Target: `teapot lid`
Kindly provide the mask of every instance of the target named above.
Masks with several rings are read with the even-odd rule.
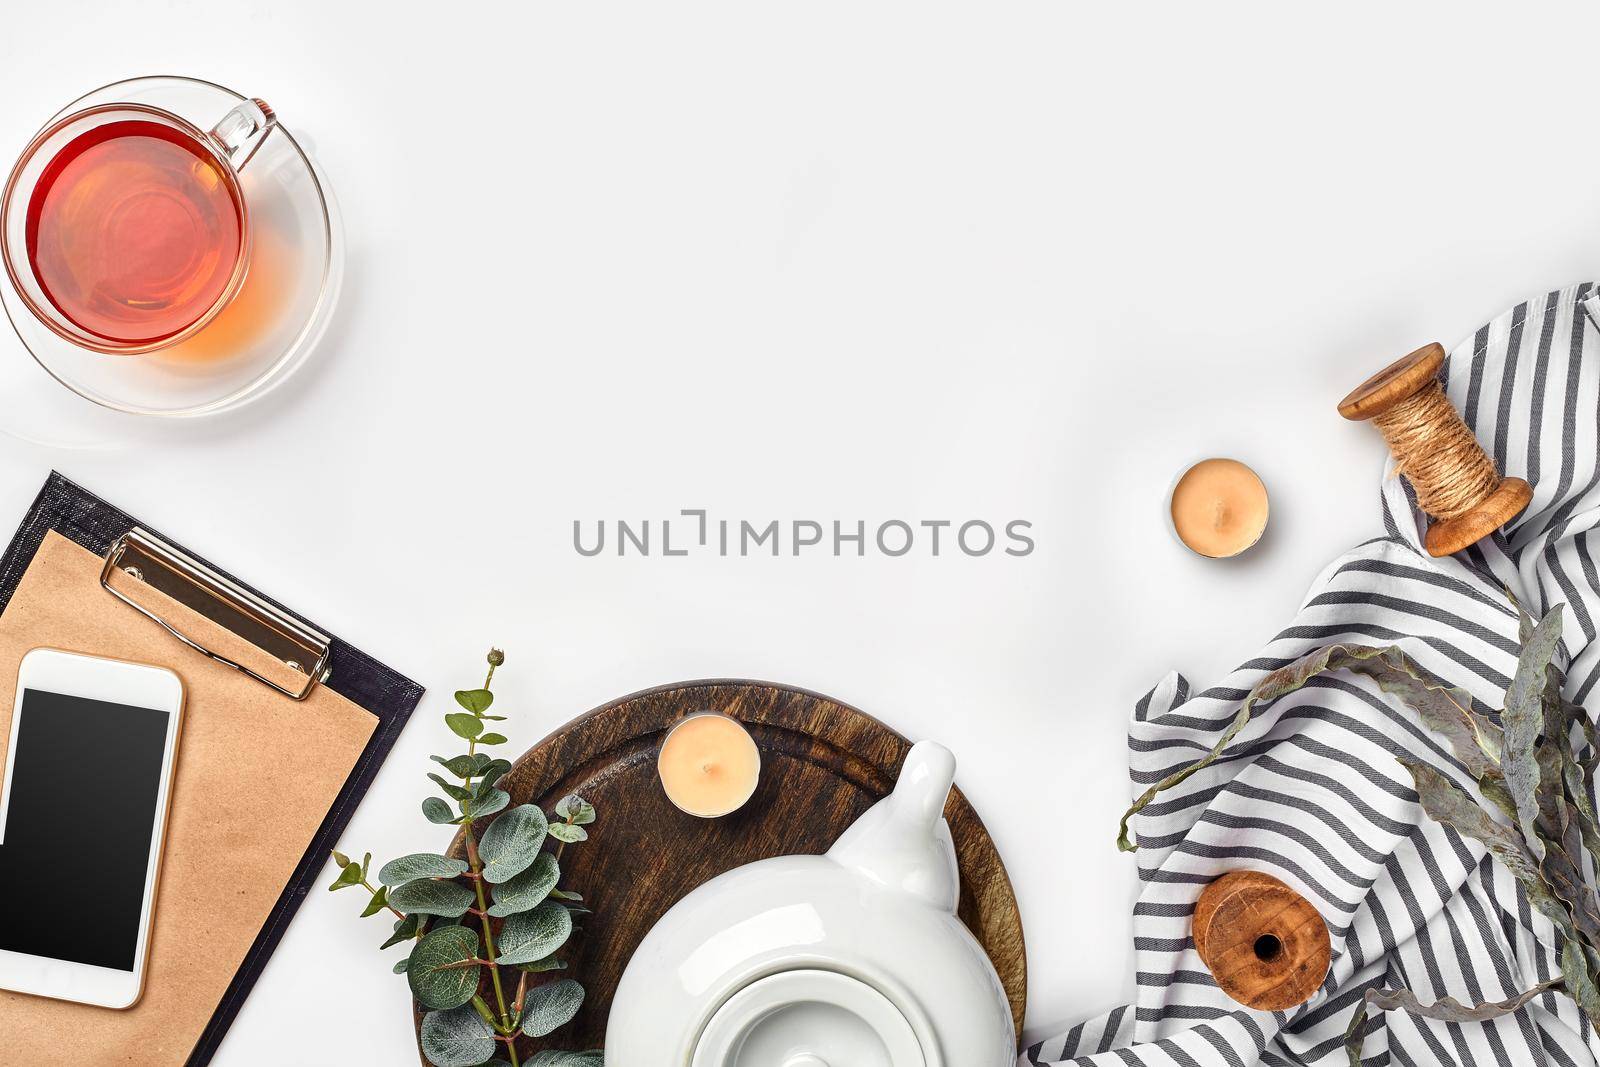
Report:
[[[800,969],[776,973],[744,986],[717,1010],[702,1033],[693,1053],[692,1067],[939,1067],[938,1060],[926,1057],[910,1022],[894,1004],[873,986],[844,974],[814,969]]]

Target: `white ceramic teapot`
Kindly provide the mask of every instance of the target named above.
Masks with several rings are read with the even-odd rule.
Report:
[[[1013,1067],[1017,1059],[1015,1035],[1006,992],[981,946],[956,916],[958,867],[949,829],[941,813],[954,776],[955,758],[942,746],[924,741],[912,747],[894,791],[847,829],[825,856],[783,856],[734,869],[701,886],[673,907],[647,935],[625,970],[612,1004],[605,1043],[607,1067]]]

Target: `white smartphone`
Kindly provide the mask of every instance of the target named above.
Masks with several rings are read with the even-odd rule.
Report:
[[[183,706],[183,686],[176,673],[163,668],[48,649],[35,649],[24,656],[20,666],[0,800],[0,988],[110,1008],[131,1008],[142,994],[150,930]]]

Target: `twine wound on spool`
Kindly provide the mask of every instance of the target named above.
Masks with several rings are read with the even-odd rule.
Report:
[[[1388,444],[1398,470],[1415,490],[1418,506],[1434,520],[1423,539],[1430,554],[1437,557],[1458,552],[1493,532],[1520,513],[1532,498],[1531,486],[1521,478],[1502,478],[1493,461],[1446,396],[1438,378],[1446,353],[1436,342],[1412,352],[1354,389],[1339,405],[1340,413],[1349,420],[1372,420]]]

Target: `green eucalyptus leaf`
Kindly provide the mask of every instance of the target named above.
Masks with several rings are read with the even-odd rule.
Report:
[[[560,874],[557,861],[551,853],[541,851],[528,868],[502,884],[491,885],[491,894],[495,903],[487,911],[492,917],[504,917],[533,908],[547,899],[559,880]]]
[[[476,739],[479,744],[488,745],[497,745],[506,743],[508,739],[505,735],[496,732],[482,733]]]
[[[511,769],[511,763],[503,759],[493,759],[487,761],[479,772],[485,782],[495,783]]]
[[[392,969],[392,973],[397,974],[402,974],[407,972],[410,964],[410,958],[409,955],[396,962]]]
[[[352,886],[360,885],[362,880],[361,864],[350,861],[345,864],[333,883],[328,886],[329,891],[334,891]]]
[[[1561,634],[1561,614],[1559,605],[1535,626],[1520,653],[1516,670],[1506,693],[1506,704],[1502,715],[1506,747],[1502,759],[1502,769],[1517,812],[1519,828],[1530,852],[1540,861],[1544,858],[1545,846],[1536,829],[1539,812],[1537,792],[1541,778],[1536,742],[1544,726],[1544,696],[1548,669],[1558,648]]]
[[[584,988],[572,979],[562,979],[533,989],[526,995],[521,1011],[521,1030],[530,1037],[543,1037],[569,1022],[576,1014],[584,1001]]]
[[[577,825],[587,825],[593,823],[596,817],[595,807],[579,796],[574,794],[569,794],[561,799],[555,806],[555,812],[560,818],[568,820]]]
[[[475,900],[473,891],[455,882],[425,878],[402,884],[391,889],[389,896],[389,904],[403,913],[409,915],[430,915],[448,917],[457,917],[465,913]]]
[[[1383,655],[1389,649],[1360,645],[1334,645],[1320,649],[1263,676],[1243,700],[1238,711],[1208,753],[1145,790],[1123,815],[1119,828],[1118,847],[1125,852],[1137,851],[1137,846],[1129,836],[1129,822],[1162,792],[1174,787],[1215,761],[1227,746],[1249,721],[1256,704],[1269,702],[1301,688],[1314,677],[1326,672],[1343,668]]]
[[[582,895],[574,892],[557,889],[553,889],[550,893],[551,897],[558,900],[570,902],[581,902],[583,899]]]
[[[387,902],[387,887],[380,885],[361,914],[363,918],[372,916],[386,909]]]
[[[453,877],[467,871],[469,866],[463,861],[432,853],[417,853],[400,857],[384,865],[379,871],[379,880],[383,885],[393,887],[422,878],[444,878]]]
[[[438,1010],[447,1010],[465,1005],[477,990],[481,966],[468,963],[477,957],[479,946],[478,934],[469,928],[460,926],[448,926],[430,932],[420,940],[411,955],[411,964],[407,972],[409,984],[414,997],[426,1007]]]
[[[342,869],[350,864],[350,857],[337,850],[332,850],[331,855],[337,866]]]
[[[548,1050],[535,1053],[532,1059],[523,1061],[525,1067],[604,1067],[604,1055],[602,1050],[592,1050],[580,1052]]]
[[[372,858],[372,853],[366,852],[361,864],[361,869],[363,881],[367,878]]]
[[[420,915],[407,915],[395,921],[391,936],[380,946],[380,950],[386,949],[415,937],[420,925]]]
[[[472,1006],[467,1005],[450,1010],[429,1012],[423,1018],[420,1035],[422,1052],[435,1067],[477,1067],[494,1054],[496,1045],[493,1031]]]
[[[456,812],[442,799],[430,796],[422,801],[422,812],[429,821],[436,824],[451,824],[457,821]]]
[[[429,758],[443,766],[455,777],[464,779],[476,776],[477,760],[475,754],[461,754],[450,758],[433,755]]]
[[[445,716],[446,725],[458,736],[468,740],[476,739],[483,730],[483,723],[474,715],[463,713],[453,713]]]
[[[588,836],[587,831],[580,826],[561,822],[549,824],[547,832],[549,836],[565,843],[572,843],[584,841]]]
[[[565,944],[572,932],[572,920],[566,909],[555,903],[547,901],[531,910],[515,914],[506,919],[497,941],[498,957],[500,962],[508,964],[528,963],[551,955]]]
[[[1476,802],[1441,773],[1423,764],[1402,760],[1402,764],[1412,776],[1422,808],[1432,819],[1484,844],[1524,888],[1532,905],[1564,932],[1572,933],[1572,925],[1566,910],[1546,885],[1537,863],[1515,831],[1494,821]]]
[[[470,818],[475,819],[485,817],[501,811],[509,804],[510,795],[502,790],[491,788],[480,797],[461,801],[461,808],[464,818],[470,813]]]
[[[530,973],[542,973],[567,969],[569,964],[553,955],[527,963],[515,965],[519,970]]]
[[[436,773],[431,772],[426,776],[436,783],[445,794],[455,800],[460,801],[469,799],[473,794],[470,790],[454,783],[449,782]]]
[[[547,827],[547,821],[543,812],[535,805],[520,805],[507,811],[494,821],[484,833],[478,849],[483,865],[483,877],[494,884],[506,882],[528,868],[539,854]]]
[[[494,699],[493,693],[486,689],[457,691],[454,696],[458,704],[475,717],[486,711],[492,706]]]

